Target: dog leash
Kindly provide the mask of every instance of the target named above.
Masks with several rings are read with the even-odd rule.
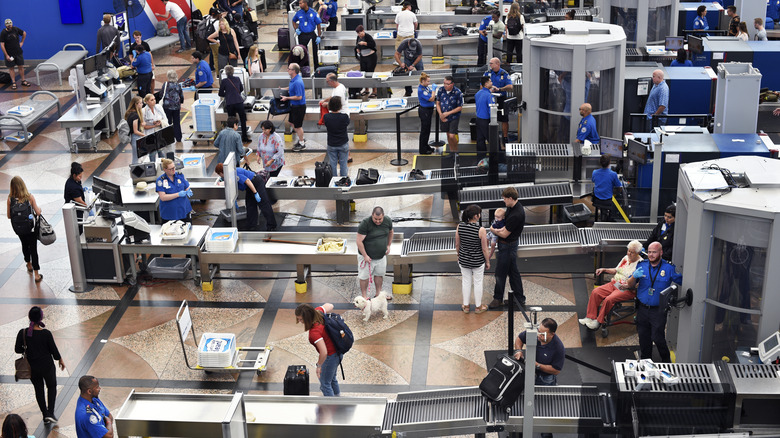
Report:
[[[369,284],[366,291],[367,295],[370,290],[370,288],[373,283],[373,279],[371,262],[365,259],[362,259],[360,267],[361,269],[366,267],[366,265],[368,266],[369,276]],[[375,292],[377,292],[376,289]]]

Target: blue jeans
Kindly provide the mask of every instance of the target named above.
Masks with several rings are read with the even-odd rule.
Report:
[[[518,241],[511,243],[506,243],[499,241],[498,248],[495,272],[495,276],[496,282],[494,292],[494,299],[502,302],[503,299],[507,276],[509,276],[509,282],[515,297],[519,304],[524,304],[525,300],[520,272],[517,266],[517,257]]]
[[[181,19],[177,21],[177,27],[181,49],[188,49],[192,47],[192,45],[187,27],[188,20],[187,20],[186,16],[181,18]]]
[[[535,377],[535,386],[557,386],[557,376],[550,374],[543,374],[537,373]]]
[[[334,172],[334,176],[348,176],[348,170],[347,166],[349,147],[349,143],[346,143],[341,146],[327,146],[327,153],[330,166]],[[335,174],[337,170],[337,163],[338,165],[338,175]]]
[[[328,356],[321,367],[320,382],[320,388],[324,396],[340,396],[340,390],[337,378],[337,371],[342,355],[335,353]]]

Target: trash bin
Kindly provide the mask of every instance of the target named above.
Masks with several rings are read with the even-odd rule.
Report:
[[[189,258],[180,258],[156,257],[149,262],[147,268],[148,272],[153,278],[164,279],[186,279],[192,264],[192,260]]]
[[[476,141],[477,135],[476,118],[471,118],[469,122],[469,126],[471,138],[472,141]]]
[[[591,212],[588,207],[584,204],[573,204],[571,205],[564,206],[564,213],[567,218],[570,222],[575,223],[585,221],[590,217]]]

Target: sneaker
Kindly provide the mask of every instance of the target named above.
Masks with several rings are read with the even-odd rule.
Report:
[[[578,320],[581,325],[585,326],[592,321],[594,321],[591,319],[586,317]]]
[[[591,319],[586,325],[589,329],[593,330],[597,330],[601,325],[597,320],[593,320]]]
[[[58,421],[56,417],[52,414],[44,417],[44,423],[47,424],[56,424]]]
[[[491,309],[499,308],[503,306],[503,303],[500,301],[496,299],[494,299],[489,303],[488,308]]]
[[[400,66],[400,65],[397,61],[393,61],[393,65],[396,66]]]
[[[293,146],[292,151],[297,152],[301,151],[306,148],[305,144],[298,142]]]
[[[179,48],[181,49],[176,50],[176,53],[182,53],[186,51],[187,50],[183,48]]]

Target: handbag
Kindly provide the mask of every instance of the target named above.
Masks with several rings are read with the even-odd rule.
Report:
[[[318,122],[319,127],[320,126],[324,125],[324,115],[329,113],[329,111],[327,107],[327,105],[320,105],[320,118]]]
[[[231,52],[230,54],[229,52],[229,60],[237,60],[237,55]]]
[[[56,241],[56,235],[54,229],[42,215],[39,215],[37,223],[37,237],[40,242],[45,245],[50,245]]]
[[[166,92],[167,92],[167,86],[168,82],[165,82],[164,89],[155,93],[154,94],[154,95],[156,102],[162,104],[164,100]]]
[[[24,344],[24,351],[21,357],[15,360],[15,380],[18,381],[21,379],[31,379],[31,368],[29,363],[26,357],[26,333],[24,333],[24,329],[22,329],[22,333]]]
[[[377,183],[379,178],[379,174],[377,169],[373,168],[365,169],[359,168],[357,177],[355,181],[355,185],[364,185],[373,184]]]

